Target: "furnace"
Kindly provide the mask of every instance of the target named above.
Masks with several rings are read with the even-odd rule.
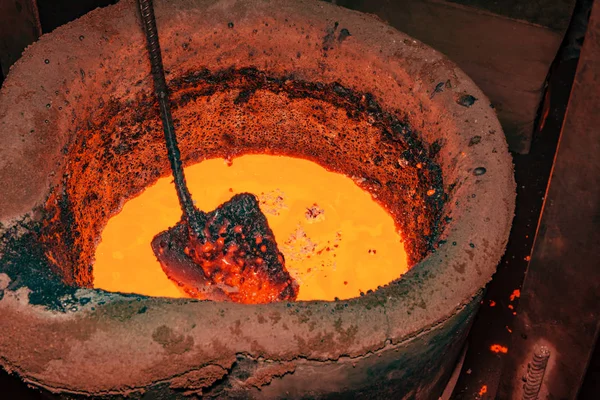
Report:
[[[410,269],[405,275],[376,289],[346,300],[285,302],[252,305],[120,294],[94,289],[94,254],[103,228],[126,202],[169,173],[144,42],[134,1],[124,0],[117,5],[95,11],[39,39],[14,66],[0,95],[0,127],[5,143],[0,152],[0,180],[5,191],[0,199],[0,316],[0,364],[29,383],[55,392],[92,395],[156,394],[262,398],[329,398],[340,395],[358,398],[437,398],[444,388],[462,347],[482,294],[506,246],[514,205],[512,165],[502,130],[487,98],[459,68],[439,53],[367,15],[314,1],[229,1],[197,0],[157,1],[155,5],[167,80],[172,91],[173,109],[184,164],[189,166],[207,159],[261,154],[298,157],[349,177],[387,209],[401,231]]]

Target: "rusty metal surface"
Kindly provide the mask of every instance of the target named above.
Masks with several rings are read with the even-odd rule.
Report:
[[[600,107],[600,3],[596,2],[592,12],[560,139],[533,252],[522,291],[521,303],[511,347],[505,365],[498,398],[520,398],[523,390],[523,378],[527,373],[527,365],[537,345],[547,345],[551,353],[539,395],[543,399],[576,399],[598,334],[600,314],[600,276],[598,272],[598,250],[600,246],[600,115],[597,111]]]
[[[35,0],[14,0],[12,1],[4,0],[0,2],[0,76],[6,76],[10,67],[21,55],[24,49],[36,40],[41,34],[41,30],[36,2]]]
[[[480,8],[501,15],[508,17],[526,21],[530,23],[547,27],[557,32],[564,32],[569,23],[569,17],[576,0],[504,0],[500,1],[478,0],[448,0],[449,2]]]

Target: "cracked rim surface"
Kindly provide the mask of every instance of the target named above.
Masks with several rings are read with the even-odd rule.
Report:
[[[219,390],[253,390],[264,385],[262,396],[274,395],[279,385],[272,379],[284,376],[291,382],[316,365],[330,368],[332,359],[350,367],[358,361],[370,366],[377,357],[391,365],[404,356],[421,352],[430,363],[452,345],[440,339],[438,354],[414,349],[410,346],[436,346],[437,334],[455,335],[458,346],[463,339],[481,289],[491,278],[506,245],[514,208],[514,185],[512,165],[502,130],[486,97],[463,72],[441,54],[369,16],[313,1],[203,1],[156,1],[157,17],[169,80],[209,65],[214,70],[252,66],[281,76],[291,71],[308,81],[335,82],[370,93],[387,109],[408,109],[415,120],[425,122],[419,132],[424,143],[445,139],[436,161],[441,165],[445,188],[451,197],[443,214],[451,218],[440,236],[444,243],[393,284],[359,298],[338,302],[306,302],[254,306],[118,295],[81,288],[70,294],[73,304],[63,313],[29,302],[30,289],[9,290],[16,277],[0,273],[0,314],[4,322],[0,327],[0,364],[19,373],[25,380],[51,390],[92,394],[113,394],[131,392],[157,384],[196,393],[212,389],[226,376],[239,385]],[[151,85],[149,66],[145,63],[144,43],[133,1],[121,1],[118,5],[97,10],[39,39],[13,68],[0,93],[0,130],[5,144],[0,151],[0,179],[5,191],[0,200],[0,233],[11,228],[45,202],[51,186],[59,184],[54,172],[63,168],[61,151],[70,138],[70,121],[77,116],[66,103],[75,104],[91,92],[102,98],[104,92],[126,100]],[[443,380],[435,371],[406,382],[407,392],[421,388],[420,396],[426,397],[428,384],[418,380],[428,377]],[[323,42],[334,23],[352,35],[341,41]],[[315,384],[318,392],[337,391],[342,384],[333,379],[331,386]],[[252,376],[234,375],[244,363],[252,363]],[[190,37],[190,47],[202,50],[195,53],[183,46]],[[57,112],[62,101],[67,112]],[[389,371],[387,379],[398,378]],[[248,49],[257,50],[251,58]]]

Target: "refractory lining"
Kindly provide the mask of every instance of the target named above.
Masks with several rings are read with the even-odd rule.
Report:
[[[272,154],[293,156],[313,161],[330,170],[350,176],[390,211],[403,235],[410,263],[415,264],[431,250],[440,230],[440,218],[446,195],[443,191],[441,169],[433,160],[440,147],[435,144],[425,147],[402,113],[385,111],[369,93],[356,92],[336,83],[330,84],[303,81],[290,76],[270,76],[254,68],[215,71],[203,70],[189,73],[170,83],[174,121],[184,164],[189,165],[205,159],[219,157],[231,158],[245,154]],[[67,283],[87,287],[93,284],[93,258],[98,238],[108,219],[115,214],[126,200],[139,193],[148,185],[169,172],[157,104],[152,93],[144,93],[134,102],[123,102],[116,98],[98,105],[99,111],[93,120],[79,122],[70,144],[64,151],[67,159],[62,186],[54,188],[45,206],[46,216],[40,236],[48,257]]]

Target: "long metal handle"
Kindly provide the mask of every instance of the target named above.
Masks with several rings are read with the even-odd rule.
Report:
[[[180,157],[180,153],[174,129],[169,101],[168,88],[166,83],[154,12],[152,0],[138,0],[142,23],[146,38],[155,90],[159,103],[162,122],[168,155],[174,179],[175,186],[184,217],[194,232],[200,233],[201,230],[198,213],[195,208],[189,191],[187,187],[184,173]]]

